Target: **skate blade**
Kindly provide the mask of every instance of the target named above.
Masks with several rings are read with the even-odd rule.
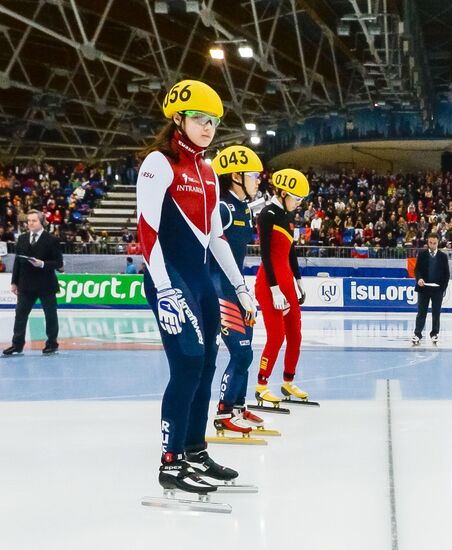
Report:
[[[292,404],[308,406],[320,406],[320,403],[313,401],[297,399],[291,399],[288,397],[282,399],[283,402],[288,404]]]
[[[262,412],[266,412],[280,414],[290,414],[290,410],[285,408],[270,406],[266,406],[258,404],[259,405],[247,405],[247,408],[251,410],[256,410]]]
[[[228,504],[205,501],[199,500],[199,501],[187,499],[183,499],[163,497],[143,497],[141,504],[144,506],[154,507],[164,509],[180,511],[190,511],[216,513],[224,513],[228,514],[232,512],[232,507]]]
[[[258,487],[253,485],[241,484],[226,484],[222,485],[216,485],[217,489],[216,493],[232,494],[236,493],[245,494],[255,494],[259,492]]]
[[[252,431],[253,434],[258,434],[264,436],[281,436],[281,433],[277,430],[270,430],[263,428],[253,428]]]
[[[267,440],[250,437],[239,437],[217,436],[213,436],[211,437],[205,437],[206,442],[211,443],[229,444],[248,445],[267,445]]]

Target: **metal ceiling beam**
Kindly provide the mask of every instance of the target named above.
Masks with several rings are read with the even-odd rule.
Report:
[[[83,50],[84,44],[79,43],[78,41],[72,40],[44,26],[5,7],[0,4],[0,12],[40,31],[77,50]],[[147,76],[145,72],[131,65],[124,63],[122,63],[116,59],[100,51],[98,51],[99,58],[101,58],[106,62],[115,65],[117,65],[127,71],[142,76]]]

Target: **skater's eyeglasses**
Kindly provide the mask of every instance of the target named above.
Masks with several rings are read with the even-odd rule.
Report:
[[[250,178],[255,179],[255,180],[260,179],[260,173],[258,172],[245,172],[244,174]]]
[[[221,118],[219,117],[202,112],[189,110],[190,111],[183,111],[181,114],[185,115],[192,119],[193,121],[201,126],[203,126],[210,122],[215,129],[221,123]]]
[[[288,192],[287,191],[287,195],[291,197],[296,203],[297,201],[297,203],[302,201],[302,197],[296,196]]]

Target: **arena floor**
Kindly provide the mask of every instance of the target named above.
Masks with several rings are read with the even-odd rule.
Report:
[[[43,321],[40,311],[32,313],[25,356],[0,359],[0,546],[6,550],[137,550],[153,548],[172,550],[223,550],[240,547],[267,550],[292,546],[312,550],[395,550],[448,549],[452,535],[452,324],[452,315],[443,315],[441,341],[436,347],[426,340],[416,349],[409,344],[414,322],[413,314],[304,313],[303,348],[297,380],[322,407],[293,407],[290,416],[265,414],[267,427],[281,430],[282,437],[268,438],[268,446],[211,445],[209,449],[215,460],[239,469],[241,481],[259,485],[258,495],[216,495],[213,500],[232,504],[232,515],[165,511],[141,506],[141,497],[161,495],[156,478],[160,451],[159,420],[160,401],[167,379],[166,363],[154,321],[146,311],[61,310],[61,352],[53,357],[42,357]],[[255,335],[256,353],[250,379],[250,403],[252,398],[259,354],[265,337],[260,318]],[[0,311],[0,333],[6,347],[12,331],[13,311]],[[222,349],[219,356],[214,395],[228,356]],[[272,388],[277,391],[281,373],[281,361],[273,373]]]

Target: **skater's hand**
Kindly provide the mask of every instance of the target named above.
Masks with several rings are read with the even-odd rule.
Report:
[[[245,283],[235,288],[237,297],[241,305],[245,311],[245,316],[244,321],[246,326],[254,326],[257,313],[255,304],[250,292]]]
[[[185,316],[181,305],[178,299],[178,295],[175,289],[171,288],[158,290],[157,295],[158,321],[159,320],[161,328],[170,334],[175,335],[182,331],[182,324],[185,323]]]
[[[422,287],[425,286],[425,281],[423,279],[419,279],[417,282],[418,286]]]
[[[303,286],[302,281],[301,279],[297,279],[296,282],[299,293],[300,294],[299,299],[299,304],[302,305],[305,301],[306,297],[306,293]]]
[[[288,303],[284,295],[281,291],[278,285],[277,285],[270,287],[271,293],[272,291],[273,304],[274,308],[278,310],[283,310],[287,308],[288,304]]]
[[[11,287],[11,292],[17,296],[18,294],[18,288],[16,284],[12,284]]]

